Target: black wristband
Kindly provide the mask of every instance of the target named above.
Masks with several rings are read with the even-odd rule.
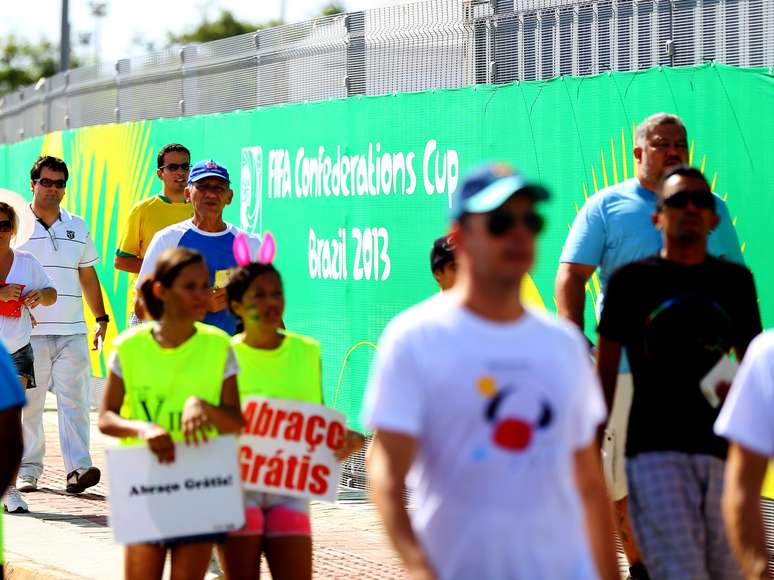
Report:
[[[99,323],[103,322],[108,323],[110,322],[110,318],[109,315],[105,314],[106,315],[99,316],[95,318],[95,322]]]

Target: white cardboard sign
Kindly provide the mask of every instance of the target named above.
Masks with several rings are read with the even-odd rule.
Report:
[[[146,446],[109,448],[106,452],[109,477],[110,524],[113,529],[115,541],[120,544],[143,543],[194,535],[217,533],[240,529],[244,523],[244,509],[237,462],[237,441],[235,435],[216,437],[196,446],[176,443],[174,463],[161,465],[157,458]]]
[[[327,407],[303,402],[259,397],[247,397],[242,402],[245,427],[239,442],[239,459],[242,483],[245,489],[325,501],[334,502],[340,471],[340,463],[335,457],[335,451],[344,443],[347,432],[345,415]]]

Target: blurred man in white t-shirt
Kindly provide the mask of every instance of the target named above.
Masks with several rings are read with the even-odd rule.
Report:
[[[769,580],[768,559],[760,500],[762,486],[769,459],[774,458],[774,331],[768,331],[751,342],[722,410],[715,425],[715,433],[728,439],[730,443],[726,465],[723,501],[723,511],[729,540],[747,579]]]
[[[543,188],[529,184],[509,167],[498,163],[470,172],[454,195],[451,214],[458,275],[454,286],[396,317],[383,333],[369,385],[363,420],[375,431],[368,462],[374,497],[390,538],[412,578],[471,579],[617,579],[612,511],[604,483],[595,433],[607,413],[581,332],[568,323],[525,309],[519,298],[520,281],[533,265],[537,235],[543,223],[533,206],[548,195]],[[407,475],[417,501],[417,510],[409,516],[404,500]]]

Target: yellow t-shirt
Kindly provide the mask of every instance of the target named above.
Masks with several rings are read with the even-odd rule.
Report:
[[[273,350],[258,349],[245,345],[243,333],[232,338],[232,347],[240,369],[236,379],[241,400],[251,395],[282,399],[303,401],[315,404],[323,404],[321,374],[320,344],[312,338],[286,331],[284,340],[278,348]]]
[[[188,203],[172,203],[164,196],[159,194],[134,204],[132,208],[120,237],[116,253],[120,256],[131,256],[143,258],[154,234],[167,226],[190,219],[193,215],[193,206]]]

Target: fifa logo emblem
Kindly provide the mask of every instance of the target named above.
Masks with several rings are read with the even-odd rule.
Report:
[[[240,194],[240,225],[243,230],[252,233],[262,233],[262,178],[263,158],[262,147],[258,146],[241,148],[241,171]]]

